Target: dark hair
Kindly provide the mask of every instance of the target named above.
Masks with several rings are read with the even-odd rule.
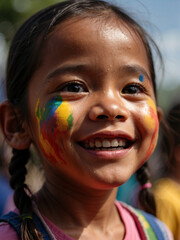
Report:
[[[169,111],[167,115],[167,123],[169,124],[170,128],[172,131],[173,145],[175,146],[179,144],[180,144],[180,103],[178,103],[174,105]]]
[[[147,212],[153,214],[155,217],[156,215],[156,204],[154,196],[152,191],[150,187],[140,187],[140,189],[138,197],[140,207]],[[150,172],[148,167],[148,163],[146,161],[136,172],[136,177],[141,186],[142,186],[150,182]]]
[[[41,57],[41,48],[46,40],[46,36],[52,31],[56,25],[66,20],[74,17],[83,18],[88,18],[107,17],[112,15],[119,19],[128,26],[141,38],[147,53],[147,55],[149,62],[149,67],[153,86],[155,95],[156,97],[156,79],[152,53],[150,45],[152,44],[159,54],[160,58],[161,58],[158,48],[154,42],[144,29],[123,10],[106,2],[97,0],[86,0],[76,1],[70,0],[53,5],[35,14],[24,23],[17,32],[12,42],[9,54],[7,68],[7,77],[6,82],[7,96],[9,101],[13,106],[17,107],[22,116],[28,121],[27,101],[28,91],[28,84],[34,72],[37,67]],[[24,168],[28,158],[27,152],[14,150],[14,155],[10,165],[11,181],[11,185],[15,190],[15,205],[19,208],[21,215],[27,214],[31,214],[30,208],[31,204],[29,198],[25,197],[25,190],[24,192],[25,185],[19,187],[19,184],[14,184],[16,178],[16,182],[20,176],[17,172]],[[34,238],[28,237],[27,239],[40,239],[38,234],[34,234],[35,230],[35,226],[31,227],[31,223],[27,226],[27,218],[26,221],[22,221],[23,230],[26,224],[26,228],[31,229],[28,234]],[[145,175],[148,182],[148,174],[146,174],[146,164],[140,169]],[[22,231],[22,239],[25,239],[25,233],[26,232]],[[25,176],[25,171],[23,170],[20,174]],[[145,207],[152,203],[147,203],[142,206]],[[19,168],[12,167],[14,163]],[[24,158],[24,165],[23,167],[22,160]],[[147,207],[147,211],[151,212]],[[140,181],[142,185],[144,183]],[[28,221],[32,221],[29,218]]]

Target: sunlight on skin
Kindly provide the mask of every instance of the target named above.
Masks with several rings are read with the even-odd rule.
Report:
[[[63,101],[61,96],[56,96],[58,97],[54,97],[49,101],[48,101],[42,109],[40,106],[40,100],[38,99],[35,110],[35,114],[38,122],[39,132],[39,136],[41,147],[42,150],[47,158],[52,162],[57,164],[62,163],[66,164],[65,160],[62,157],[62,150],[59,145],[60,137],[63,134],[70,130],[73,125],[73,122],[72,109],[70,105],[67,101]]]

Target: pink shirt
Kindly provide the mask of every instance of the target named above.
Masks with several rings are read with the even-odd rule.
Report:
[[[125,235],[124,240],[130,240],[134,239],[139,240],[141,239],[135,223],[132,217],[128,211],[119,203],[116,202],[116,205],[123,222],[125,227]],[[7,223],[3,223],[0,223],[0,240],[5,240],[3,239],[10,240],[18,240],[18,236],[17,234],[11,226]],[[63,232],[56,226],[50,221],[45,217],[43,217],[44,220],[47,225],[56,239],[59,240],[74,240],[69,236],[67,235]],[[15,210],[16,213],[19,211]]]

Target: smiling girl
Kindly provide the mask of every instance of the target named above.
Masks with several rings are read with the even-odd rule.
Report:
[[[150,47],[148,42],[150,38],[144,30],[128,15],[121,9],[102,1],[86,0],[88,1],[67,1],[59,3],[37,13],[24,23],[15,36],[10,50],[7,68],[7,100],[0,105],[0,119],[1,127],[7,142],[13,149],[13,156],[9,168],[11,176],[11,186],[15,190],[14,199],[17,209],[4,217],[0,227],[0,239],[27,239],[78,239],[82,240],[95,239],[101,240],[132,239],[171,239],[170,233],[163,224],[154,217],[142,211],[133,209],[125,204],[115,201],[118,186],[122,185],[138,170],[137,176],[141,184],[141,199],[143,209],[155,214],[155,205],[149,188],[150,184],[144,164],[154,150],[158,137],[159,121],[161,117],[161,112],[156,106],[156,90],[154,66]],[[45,172],[45,183],[38,193],[33,196],[24,182],[26,173],[25,166],[29,158],[29,145],[34,145]]]

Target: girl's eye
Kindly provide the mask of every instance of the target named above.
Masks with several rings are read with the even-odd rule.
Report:
[[[131,84],[127,86],[123,89],[122,93],[127,94],[136,94],[144,92],[146,92],[145,88],[141,85],[139,84]]]
[[[77,93],[82,92],[87,92],[87,89],[84,85],[84,84],[77,82],[70,82],[68,83],[67,83],[60,88],[60,91],[63,92],[73,92]]]

